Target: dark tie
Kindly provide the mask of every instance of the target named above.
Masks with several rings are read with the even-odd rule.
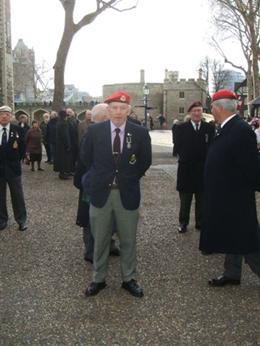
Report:
[[[116,135],[114,139],[113,146],[113,153],[115,160],[117,160],[120,154],[121,150],[121,143],[119,134],[120,132],[120,128],[117,128],[115,129]]]
[[[197,122],[195,125],[196,132],[199,131],[199,124]]]
[[[7,143],[7,130],[4,126],[3,129],[2,140],[2,144],[4,147]]]

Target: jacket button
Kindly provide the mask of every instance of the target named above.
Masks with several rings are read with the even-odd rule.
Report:
[[[109,184],[109,187],[113,186],[111,185],[113,184]]]
[[[118,173],[118,170],[114,171],[117,173]]]

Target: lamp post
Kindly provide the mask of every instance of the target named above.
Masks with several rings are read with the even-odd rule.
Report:
[[[145,126],[147,129],[147,121],[148,101],[149,89],[147,85],[148,84],[144,84],[143,88],[144,100],[144,114]]]

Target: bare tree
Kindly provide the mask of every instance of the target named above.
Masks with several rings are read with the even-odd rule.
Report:
[[[260,0],[211,0],[211,2],[215,7],[216,10],[214,19],[218,29],[224,34],[223,39],[229,39],[231,36],[237,38],[247,62],[247,67],[240,66],[230,61],[222,49],[216,39],[213,39],[215,46],[224,58],[226,63],[232,64],[230,65],[241,70],[247,75],[248,99],[250,100],[260,94],[259,64],[258,63],[260,55]]]
[[[130,10],[136,7],[138,0],[136,0],[134,5],[129,7],[122,8],[121,6],[124,0],[111,0],[107,1],[101,0],[95,0],[96,6],[95,11],[86,14],[75,24],[73,16],[76,3],[76,0],[59,0],[63,7],[65,12],[65,17],[64,30],[57,53],[56,60],[54,66],[54,90],[53,105],[53,109],[58,110],[63,106],[64,94],[64,76],[66,61],[68,54],[74,35],[82,28],[90,24],[103,12],[108,9],[112,9],[121,12],[125,11]]]
[[[214,92],[217,92],[218,90],[223,89],[225,85],[229,78],[229,71],[224,69],[224,64],[222,64],[218,61],[214,59],[211,64],[212,79],[214,90]]]

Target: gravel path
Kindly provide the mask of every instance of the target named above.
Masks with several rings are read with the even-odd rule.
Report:
[[[244,345],[260,345],[260,282],[245,265],[241,287],[232,287],[213,289],[207,285],[208,278],[221,272],[223,260],[222,255],[202,256],[198,250],[198,241],[199,235],[192,222],[187,233],[183,235],[178,234],[176,229],[178,222],[178,196],[175,190],[176,163],[167,151],[163,152],[156,152],[154,156],[154,164],[142,182],[142,191],[143,195],[138,235],[139,280],[145,291],[145,298],[136,299],[120,288],[121,281],[118,258],[111,258],[107,280],[108,287],[97,296],[88,299],[84,298],[84,291],[91,278],[91,265],[84,262],[82,236],[81,229],[75,225],[75,217],[78,194],[70,181],[60,181],[49,166],[45,165],[45,172],[32,172],[25,165],[23,179],[28,212],[29,228],[25,233],[18,232],[12,217],[9,228],[0,233],[0,345],[94,345],[171,345]]]

